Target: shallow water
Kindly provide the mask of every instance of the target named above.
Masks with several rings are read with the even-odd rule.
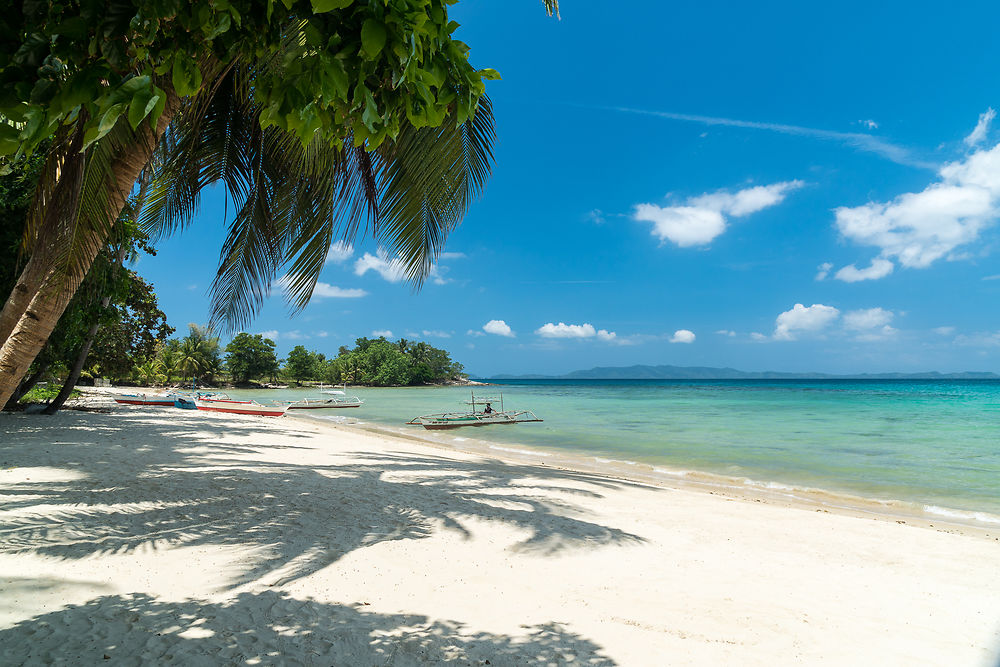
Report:
[[[458,437],[486,440],[509,447],[519,445],[596,457],[595,461],[640,462],[673,471],[698,471],[752,480],[766,487],[808,487],[884,500],[900,500],[921,505],[933,512],[947,513],[946,508],[1000,515],[1000,381],[505,381],[496,386],[476,388],[476,395],[503,395],[504,408],[533,410],[545,422],[437,432],[401,425],[415,415],[465,410],[469,387],[350,388],[366,402],[360,409],[310,411],[313,417],[358,419],[452,442]],[[317,395],[315,389],[230,393],[277,399]]]

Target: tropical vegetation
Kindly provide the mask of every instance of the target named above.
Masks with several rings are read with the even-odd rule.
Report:
[[[447,0],[411,0],[389,3],[329,0],[80,0],[61,3],[21,3],[10,6],[0,33],[0,104],[0,155],[19,159],[49,145],[26,225],[23,248],[28,259],[0,315],[0,404],[6,401],[41,350],[111,232],[139,176],[148,168],[154,183],[146,221],[153,234],[166,233],[189,221],[203,187],[221,180],[237,205],[213,294],[212,318],[233,329],[253,315],[280,269],[288,267],[283,281],[291,304],[299,308],[309,301],[327,250],[335,238],[350,239],[369,222],[375,239],[400,256],[410,279],[419,285],[472,199],[482,189],[492,161],[493,122],[484,95],[484,80],[498,77],[494,71],[470,66],[467,46],[451,36],[458,25],[447,17]]]

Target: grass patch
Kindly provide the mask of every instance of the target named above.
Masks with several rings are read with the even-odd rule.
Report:
[[[61,385],[57,384],[48,384],[41,386],[37,385],[21,398],[20,403],[28,404],[33,403],[45,403],[54,399],[58,394],[61,389]],[[69,399],[78,398],[81,394],[80,390],[74,388],[70,394]]]

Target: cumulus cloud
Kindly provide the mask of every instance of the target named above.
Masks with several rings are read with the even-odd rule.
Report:
[[[992,108],[988,108],[984,113],[980,115],[977,124],[971,133],[964,139],[964,143],[970,147],[976,146],[986,138],[990,125],[996,114]]]
[[[893,272],[894,268],[894,264],[890,261],[879,258],[874,258],[869,267],[861,269],[852,264],[841,268],[835,275],[836,279],[846,282],[856,282],[883,278]]]
[[[388,339],[393,338],[393,334],[391,330],[373,330],[371,333],[372,336],[377,338],[379,337],[383,337]]]
[[[670,343],[683,343],[688,344],[694,342],[697,336],[690,330],[681,329],[676,331],[670,339]]]
[[[507,337],[514,337],[514,333],[509,325],[504,320],[491,320],[481,327],[485,333]]]
[[[375,271],[385,280],[393,283],[400,282],[406,278],[405,266],[399,258],[389,258],[385,251],[379,248],[374,256],[367,252],[355,261],[354,273],[359,276],[363,276],[369,271]]]
[[[354,268],[354,273],[359,276],[363,276],[369,271],[374,271],[387,281],[393,283],[401,282],[407,278],[406,265],[398,256],[390,258],[387,252],[379,248],[374,256],[367,252],[355,261]],[[448,268],[435,265],[430,268],[427,278],[435,284],[442,285],[452,281],[442,275]],[[453,259],[465,256],[461,253],[443,253],[441,257]]]
[[[331,245],[326,258],[326,263],[332,263],[339,264],[344,262],[352,256],[354,252],[353,246],[343,241],[336,241]]]
[[[833,268],[833,264],[829,262],[825,262],[818,266],[818,271],[815,277],[815,281],[821,281],[825,280],[828,275],[830,270]]]
[[[352,288],[342,288],[322,282],[317,282],[312,293],[314,298],[358,298],[366,296],[369,293],[362,289]]]
[[[876,306],[875,308],[856,310],[845,313],[843,319],[843,324],[846,329],[855,330],[867,330],[888,325],[894,317],[894,312]]]
[[[775,340],[795,340],[796,336],[802,333],[816,333],[821,331],[831,324],[840,316],[840,312],[837,308],[816,303],[806,308],[803,304],[797,303],[793,308],[778,315],[774,335]]]
[[[946,164],[939,171],[939,180],[919,192],[901,194],[889,202],[875,202],[856,207],[841,207],[836,209],[836,226],[844,238],[857,243],[878,248],[880,253],[870,269],[846,271],[845,276],[863,280],[883,277],[892,271],[886,267],[894,261],[905,268],[925,268],[941,258],[956,259],[957,249],[975,242],[982,231],[997,219],[1000,201],[1000,144],[988,150],[978,150],[962,160]]]
[[[278,340],[279,336],[279,332],[276,330],[266,330],[268,331],[263,331],[259,333],[262,337],[274,341]]]
[[[580,324],[566,324],[562,322],[555,324],[550,322],[537,329],[535,333],[543,337],[550,338],[574,338],[583,339],[596,337],[601,340],[608,341],[614,340],[617,336],[615,332],[611,332],[603,329],[598,330],[592,325],[588,323]]]
[[[652,234],[660,239],[661,243],[671,242],[681,247],[688,247],[707,244],[725,231],[727,217],[743,217],[780,203],[790,191],[802,187],[803,182],[796,180],[764,186],[756,186],[733,192],[722,190],[690,198],[682,205],[662,207],[654,204],[644,203],[636,205],[633,215],[634,220],[653,223]]]

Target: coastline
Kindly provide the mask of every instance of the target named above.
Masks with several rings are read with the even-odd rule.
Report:
[[[791,485],[772,481],[727,476],[705,471],[680,469],[634,461],[616,459],[520,444],[499,443],[460,434],[470,430],[438,432],[390,427],[358,418],[354,423],[347,417],[338,417],[335,422],[316,415],[296,414],[284,416],[334,429],[341,427],[398,439],[409,440],[440,449],[481,456],[490,456],[505,462],[520,464],[533,464],[563,470],[599,475],[612,479],[640,483],[663,488],[700,492],[753,502],[773,503],[785,506],[909,524],[947,532],[954,531],[1000,540],[1000,515],[984,511],[939,507],[909,500],[872,498],[820,488]]]
[[[1000,541],[977,529],[921,525],[697,488],[659,486],[601,473],[563,469],[555,460],[512,461],[517,452],[470,453],[350,426],[300,418],[270,419],[127,407],[112,414],[63,412],[53,416],[1,415],[0,510],[0,647],[7,661],[158,661],[282,659],[310,664],[520,664],[541,660],[554,664],[770,664],[785,663],[995,664],[999,651]]]

